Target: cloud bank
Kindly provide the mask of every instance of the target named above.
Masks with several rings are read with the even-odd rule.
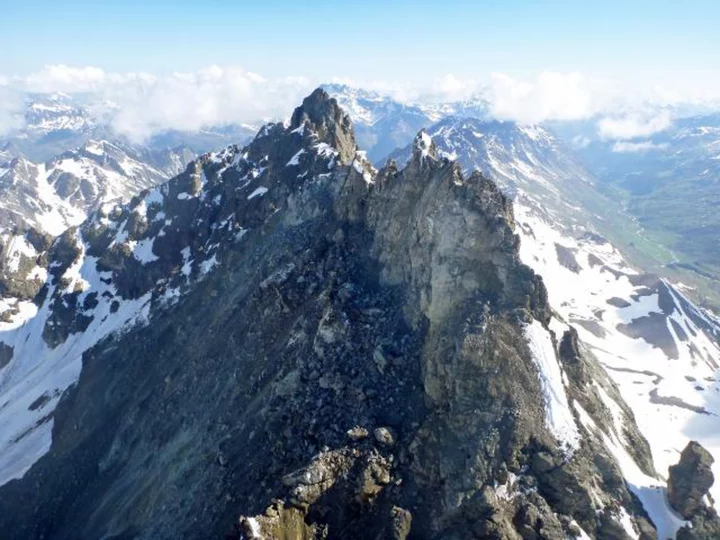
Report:
[[[600,136],[605,139],[626,140],[638,138],[644,138],[663,131],[670,127],[672,123],[670,113],[666,111],[662,111],[658,113],[649,115],[644,115],[636,113],[627,115],[622,117],[604,118],[598,122],[598,131]]]
[[[494,73],[491,78],[489,92],[492,115],[499,119],[517,121],[523,123],[536,123],[548,120],[576,120],[591,117],[600,110],[602,102],[599,96],[590,88],[587,80],[579,73],[542,72],[535,81],[522,81],[501,73]]]
[[[22,127],[24,122],[22,116],[24,109],[24,95],[8,85],[6,80],[0,77],[0,135]]]
[[[209,127],[260,121],[286,116],[314,86],[304,77],[289,77],[268,79],[237,66],[224,67],[215,65],[193,72],[177,72],[162,76],[145,73],[112,73],[96,67],[77,67],[62,65],[54,65],[24,77],[14,77],[6,81],[6,88],[12,88],[14,93],[45,93],[90,94],[92,98],[92,112],[106,119],[115,131],[138,142],[161,130],[197,130]],[[6,108],[0,93],[0,113],[0,130],[4,131],[17,126],[17,114],[21,107]],[[14,122],[3,121],[5,116],[14,117]]]
[[[645,141],[635,142],[621,141],[615,142],[612,147],[612,151],[616,153],[636,153],[662,150],[667,149],[668,145],[665,143],[656,144],[651,141],[647,140]]]
[[[91,66],[71,66],[59,64],[47,66],[38,72],[23,76],[0,76],[0,134],[22,125],[23,100],[27,93],[56,93],[81,94],[91,97],[92,113],[106,120],[118,133],[138,142],[157,132],[165,130],[194,130],[231,124],[258,123],[269,119],[286,118],[306,94],[323,81],[298,76],[268,78],[238,66],[211,66],[192,72],[177,72],[161,75],[140,72],[116,73]],[[487,101],[490,115],[495,118],[531,124],[551,120],[581,120],[604,116],[597,124],[598,134],[603,139],[622,141],[648,137],[667,128],[671,120],[668,113],[644,114],[635,112],[653,100],[623,94],[619,88],[599,79],[591,79],[580,73],[547,71],[522,79],[502,73],[494,73],[484,80],[449,74],[431,80],[424,87],[385,81],[361,81],[345,78],[333,78],[329,80],[373,90],[402,102],[419,102],[436,103],[479,99]],[[662,95],[657,89],[652,89],[656,98]],[[676,101],[680,95],[676,91],[671,97]]]

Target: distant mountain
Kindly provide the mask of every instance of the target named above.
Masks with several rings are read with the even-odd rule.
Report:
[[[487,118],[488,104],[481,96],[471,101],[423,104],[402,103],[382,94],[340,84],[327,84],[322,87],[347,111],[354,123],[358,144],[365,150],[372,161],[376,161],[386,156],[393,151],[410,143],[418,131],[447,116],[459,115],[476,118]]]
[[[153,134],[144,146],[150,149],[157,150],[184,146],[190,148],[197,154],[207,153],[234,144],[245,144],[251,140],[257,132],[258,128],[251,125],[227,125],[193,131],[166,130]]]
[[[43,161],[51,159],[55,156],[83,145],[87,140],[111,138],[109,132],[77,99],[65,94],[31,94],[28,99],[24,117],[24,126],[0,138],[0,147],[4,148],[6,153],[14,157],[22,156],[33,161]]]
[[[55,158],[44,163],[34,163],[20,156],[0,167],[0,228],[31,226],[51,235],[57,235],[69,227],[81,223],[87,215],[105,203],[126,201],[144,189],[154,186],[179,173],[195,155],[190,149],[183,147],[162,151],[135,148],[105,141],[89,141],[77,150],[66,152]]]
[[[72,96],[65,94],[31,94],[27,102],[23,127],[0,137],[0,163],[13,157],[23,156],[31,161],[40,162],[51,160],[56,156],[79,147],[92,140],[107,140],[122,146],[138,146],[113,130],[110,120],[114,105],[90,100],[84,96]],[[165,130],[155,133],[142,146],[151,150],[157,150],[185,146],[197,153],[201,153],[236,143],[244,143],[250,140],[256,131],[256,127],[245,125],[212,126],[198,131]]]
[[[98,124],[97,120],[93,118],[89,112],[81,106],[69,95],[56,93],[48,95],[38,94],[31,95],[25,114],[26,130],[36,135],[45,135],[58,132],[90,133]]]
[[[478,95],[473,98],[459,101],[437,102],[439,103],[430,102],[419,105],[428,117],[435,121],[448,117],[456,117],[469,118],[479,120],[490,120],[491,118],[489,101],[483,95]]]
[[[322,87],[351,115],[359,146],[368,152],[368,157],[372,160],[377,160],[397,148],[405,145],[412,141],[418,130],[431,124],[433,120],[420,106],[401,103],[389,97],[374,92],[337,84],[327,84]]]

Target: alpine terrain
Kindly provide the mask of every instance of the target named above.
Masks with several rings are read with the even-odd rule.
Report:
[[[436,103],[432,101],[424,103],[403,103],[379,93],[341,84],[328,84],[323,87],[353,119],[358,144],[367,154],[370,160],[375,161],[385,157],[394,150],[411,143],[418,131],[445,117],[456,115],[482,119],[488,116],[488,102],[481,95],[466,101]]]
[[[502,126],[514,144],[473,145],[478,154],[503,147],[516,151],[503,168],[459,154],[471,140],[461,120],[444,124],[446,131],[419,132],[404,157],[377,170],[358,147],[350,118],[324,90],[318,88],[295,110],[289,124],[267,124],[246,147],[234,146],[198,157],[181,174],[122,203],[104,204],[54,238],[31,228],[14,248],[15,279],[4,278],[0,338],[0,538],[376,538],[617,539],[718,538],[720,523],[707,490],[714,486],[711,429],[717,429],[712,376],[718,358],[717,321],[692,305],[673,284],[632,269],[609,242],[570,218],[581,210],[559,196],[559,183],[571,177],[579,184],[591,182],[573,168],[562,178],[552,138],[540,129]],[[500,136],[489,127],[478,125],[478,139]],[[502,193],[513,184],[515,200]]]
[[[479,169],[513,198],[522,261],[542,276],[553,311],[574,327],[586,349],[604,367],[635,414],[640,430],[650,443],[656,468],[664,474],[691,440],[699,441],[714,454],[720,452],[716,437],[720,407],[717,371],[720,360],[720,321],[709,312],[700,309],[690,301],[681,286],[634,267],[608,238],[624,239],[637,226],[613,211],[613,204],[597,190],[597,183],[559,139],[540,126],[524,126],[509,122],[485,122],[464,118],[447,118],[429,128],[426,136],[436,143],[440,153],[453,157],[465,171]],[[409,159],[411,148],[396,153],[399,162]],[[720,488],[714,485],[712,492],[717,501],[720,497]]]
[[[209,126],[203,130],[183,131],[171,129],[159,129],[152,132],[147,140],[140,144],[136,141],[130,141],[124,132],[120,133],[115,129],[114,118],[121,109],[120,105],[109,100],[82,94],[67,94],[55,92],[30,94],[18,119],[18,125],[6,132],[0,132],[0,163],[13,157],[23,156],[34,162],[47,162],[66,152],[75,150],[92,141],[108,141],[123,147],[134,147],[136,151],[150,150],[163,151],[168,148],[187,147],[196,152],[203,152],[236,141],[246,142],[254,132],[249,126],[233,124],[221,126]]]
[[[91,212],[106,202],[126,201],[142,190],[159,184],[182,171],[194,156],[192,151],[186,147],[164,150],[137,149],[117,143],[90,140],[77,150],[66,152],[44,163],[34,163],[21,156],[0,165],[0,227],[30,226],[42,232],[58,235],[70,226],[80,225]]]
[[[717,310],[720,305],[720,264],[719,223],[716,209],[720,200],[718,196],[718,180],[720,148],[720,116],[716,113],[693,111],[673,111],[678,117],[655,133],[620,141],[606,140],[587,130],[584,122],[557,125],[558,132],[567,139],[581,138],[586,143],[576,152],[598,179],[598,187],[627,209],[628,213],[635,217],[646,235],[668,247],[664,252],[648,254],[651,262],[660,265],[683,281],[691,281],[700,286],[707,303]]]

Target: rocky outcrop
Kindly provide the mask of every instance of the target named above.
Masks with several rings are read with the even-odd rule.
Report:
[[[678,513],[689,522],[678,531],[677,540],[713,540],[720,537],[720,518],[715,509],[711,506],[712,500],[708,492],[714,481],[714,476],[711,470],[714,459],[710,453],[696,441],[691,441],[682,452],[679,463],[669,468],[668,489],[667,494],[669,502]]]
[[[347,115],[320,89],[295,110],[290,127],[266,125],[250,145],[202,157],[172,181],[113,210],[103,210],[53,245],[43,309],[49,314],[45,342],[57,351],[100,321],[140,304],[150,323],[121,335],[111,334],[83,352],[81,377],[52,412],[54,445],[23,477],[0,488],[0,529],[22,538],[195,538],[199,537],[290,538],[564,539],[584,532],[594,538],[622,537],[618,530],[652,535],[653,530],[597,430],[581,428],[570,399],[577,400],[597,426],[615,425],[591,381],[619,399],[571,334],[555,335],[548,329],[553,317],[542,280],[520,261],[512,206],[496,185],[479,174],[466,177],[456,164],[438,154],[428,136],[420,133],[407,167],[374,170],[358,152]],[[72,272],[78,267],[95,277],[96,297]],[[632,415],[623,414],[632,434]]]
[[[676,540],[714,540],[720,537],[720,518],[714,508],[704,506],[696,511],[689,525],[682,527],[677,534]]]
[[[292,116],[290,126],[291,130],[299,129],[304,126],[313,131],[321,142],[325,143],[338,152],[340,160],[347,164],[351,163],[355,157],[357,147],[351,125],[350,117],[338,106],[336,101],[328,99],[327,93],[318,87],[311,95],[304,99],[302,106],[297,108]]]
[[[710,488],[714,482],[714,476],[711,469],[714,459],[711,454],[695,441],[690,441],[682,452],[679,463],[669,468],[668,489],[668,499],[673,508],[686,519],[691,519],[704,504],[703,500],[707,495]]]

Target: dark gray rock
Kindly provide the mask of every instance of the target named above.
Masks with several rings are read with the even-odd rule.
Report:
[[[555,243],[556,253],[559,264],[571,271],[577,273],[579,273],[582,269],[576,260],[574,251],[572,249],[562,245]]]
[[[690,526],[685,526],[680,529],[677,534],[676,540],[715,540],[720,538],[720,518],[714,508],[704,506],[695,511]]]
[[[14,353],[14,348],[0,341],[0,369],[6,366],[12,360]]]
[[[345,163],[350,163],[354,159],[357,148],[355,141],[350,118],[338,105],[336,100],[328,95],[322,88],[318,88],[311,95],[304,99],[302,105],[295,110],[291,119],[291,129],[298,129],[308,121],[310,128],[317,134],[320,141],[328,144],[339,152],[341,160]]]
[[[669,468],[668,489],[668,499],[673,508],[686,519],[691,519],[704,504],[703,499],[707,494],[714,481],[714,476],[711,469],[714,459],[711,454],[696,441],[690,441],[682,452],[679,463]]]

